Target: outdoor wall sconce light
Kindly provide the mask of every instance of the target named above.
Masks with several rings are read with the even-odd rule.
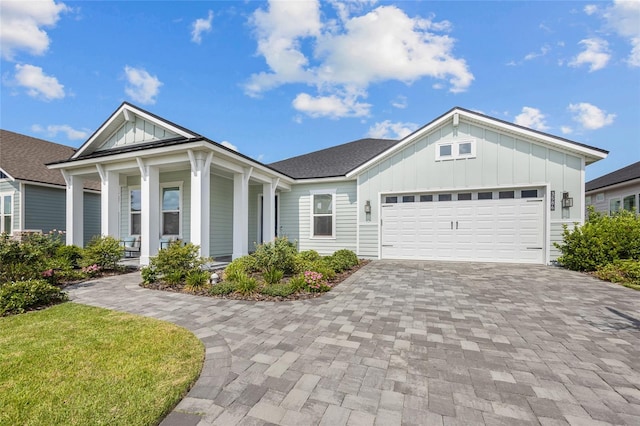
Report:
[[[568,208],[573,207],[573,198],[571,197],[569,197],[569,193],[567,192],[563,192],[562,203],[562,207],[564,208]]]
[[[365,214],[370,214],[371,212],[371,207],[370,200],[368,200],[365,202],[364,209]]]

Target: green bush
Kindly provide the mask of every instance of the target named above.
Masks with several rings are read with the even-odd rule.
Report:
[[[288,240],[286,237],[277,237],[273,242],[258,245],[254,254],[252,255],[255,260],[257,269],[263,271],[273,269],[283,270],[286,275],[295,271],[295,260],[297,253],[296,245]]]
[[[342,249],[337,251],[332,255],[327,257],[325,260],[332,269],[336,272],[342,272],[351,268],[358,265],[359,261],[356,254],[352,251],[347,249]]]
[[[243,295],[249,295],[253,293],[257,288],[257,280],[242,273],[237,279],[235,283],[236,285],[236,291]]]
[[[0,316],[22,313],[26,311],[68,300],[68,296],[58,288],[49,284],[43,280],[27,280],[8,283],[0,287]]]
[[[24,237],[21,245],[26,246],[38,256],[42,258],[48,258],[55,257],[58,249],[64,245],[64,236],[62,232],[54,230],[47,234],[35,233],[29,234]]]
[[[597,213],[590,206],[589,219],[583,226],[577,226],[572,230],[564,227],[562,244],[555,244],[562,254],[558,259],[558,262],[569,269],[581,271],[594,271],[618,260],[630,259],[640,261],[640,216],[627,211],[621,211],[611,216],[604,215]]]
[[[303,274],[298,274],[297,276],[291,277],[288,283],[291,288],[292,288],[294,293],[299,291],[305,288],[306,287],[306,283]]]
[[[296,256],[297,258],[303,261],[313,262],[321,259],[320,255],[317,251],[313,250],[306,250],[299,252]]]
[[[634,260],[618,260],[599,268],[596,272],[596,276],[600,279],[629,286],[640,290],[640,261]]]
[[[290,283],[284,283],[282,284],[277,284],[269,285],[265,286],[260,289],[260,293],[266,295],[274,297],[287,297],[297,291]]]
[[[10,239],[9,234],[0,234],[0,284],[15,281],[21,281],[41,278],[41,273],[44,269],[42,264],[44,259],[42,252],[35,244],[26,244]]]
[[[205,259],[200,258],[198,253],[199,247],[191,243],[183,244],[177,241],[171,243],[168,247],[159,251],[157,255],[151,259],[150,266],[154,268],[158,274],[162,276],[165,281],[176,283],[181,282],[191,270],[198,269],[201,265],[205,263]]]
[[[209,284],[210,274],[208,271],[197,269],[195,269],[188,272],[186,276],[186,282],[185,289],[194,292],[205,289]]]
[[[103,270],[113,270],[117,269],[117,262],[124,256],[124,249],[116,239],[110,236],[97,236],[92,239],[84,250],[83,258],[82,262],[83,266],[97,265]]]
[[[307,271],[311,271],[321,273],[326,279],[330,280],[336,278],[336,273],[335,271],[326,260],[326,257],[316,261],[310,262],[305,262],[304,264],[300,265],[302,268],[300,272],[303,273]]]
[[[150,284],[156,282],[158,278],[158,274],[155,267],[150,266],[146,266],[141,268],[141,275],[144,283],[146,284]]]
[[[235,291],[236,291],[236,283],[229,281],[225,282],[221,282],[212,286],[209,291],[211,295],[227,295]]]
[[[65,245],[58,248],[56,252],[56,257],[64,259],[69,262],[70,266],[75,269],[80,268],[83,255],[83,249],[77,246],[73,245]]]
[[[186,273],[184,271],[180,270],[176,270],[167,273],[163,275],[163,281],[170,285],[176,285],[180,284],[184,281],[186,277]]]
[[[268,269],[264,271],[263,272],[263,277],[266,283],[271,284],[271,285],[276,284],[280,282],[284,276],[284,271],[280,270],[274,268],[272,269]]]
[[[242,274],[246,275],[252,272],[253,268],[254,260],[251,256],[245,256],[238,258],[234,259],[231,263],[226,266],[223,273],[223,280],[228,281],[236,281]]]

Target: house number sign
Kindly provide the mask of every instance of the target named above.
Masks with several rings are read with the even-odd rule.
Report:
[[[555,211],[555,190],[551,190],[553,191],[550,191],[550,209],[551,211]]]

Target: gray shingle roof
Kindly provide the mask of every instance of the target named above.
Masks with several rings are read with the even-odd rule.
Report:
[[[15,179],[27,181],[65,186],[66,184],[60,170],[51,170],[46,167],[47,163],[69,159],[75,152],[74,148],[9,131],[0,129],[0,168]],[[100,189],[100,183],[87,181],[84,188]]]
[[[270,167],[284,174],[297,179],[336,177],[345,176],[347,173],[370,160],[399,142],[398,140],[366,138],[358,140],[276,162],[269,164]]]
[[[640,178],[640,161],[639,161],[600,177],[590,181],[585,184],[585,191],[590,191]]]

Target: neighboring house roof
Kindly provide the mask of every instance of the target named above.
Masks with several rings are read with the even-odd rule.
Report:
[[[47,168],[46,163],[68,159],[75,153],[75,148],[51,142],[6,130],[0,129],[0,168],[13,179],[32,182],[65,186],[65,181],[60,171]],[[86,182],[85,187],[91,189],[100,189],[100,184],[96,182]]]
[[[366,138],[291,158],[269,164],[270,167],[296,179],[336,177],[344,176],[349,172],[385,151],[399,142],[399,140]]]
[[[640,179],[640,161],[637,162],[590,181],[585,184],[585,191],[587,192],[619,184],[636,179]]]

